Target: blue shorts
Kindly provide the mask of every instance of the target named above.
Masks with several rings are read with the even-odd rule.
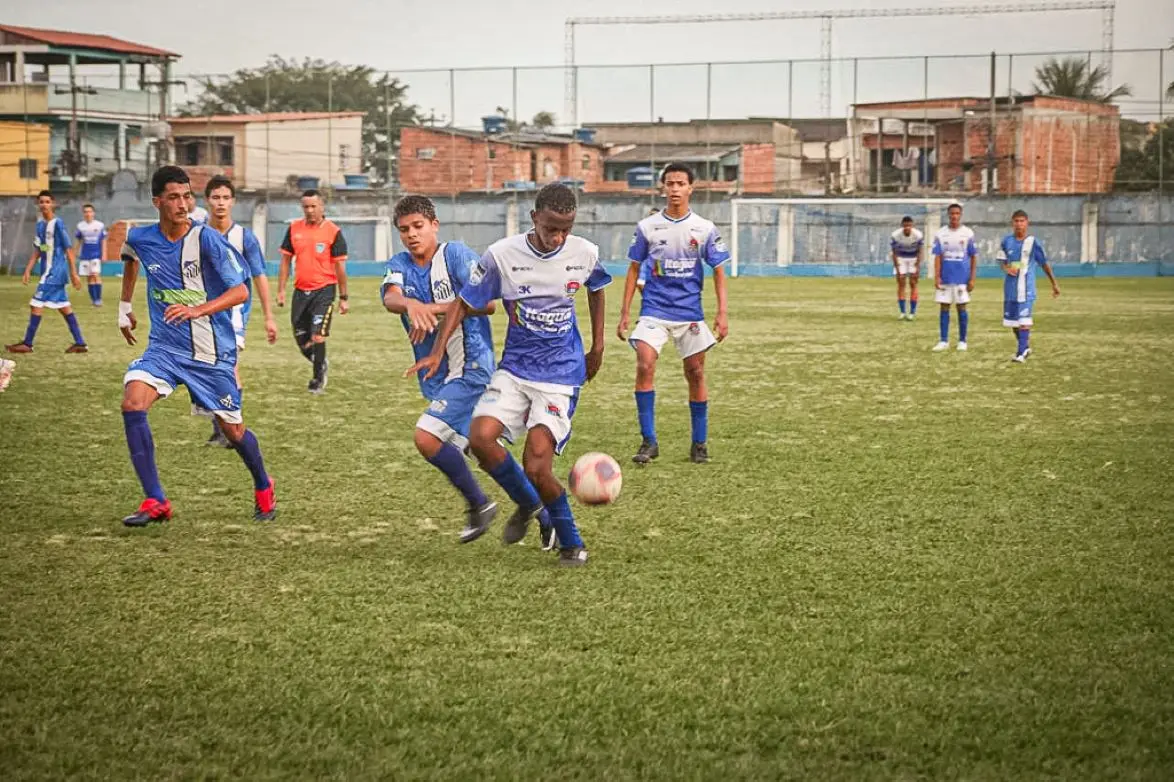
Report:
[[[416,423],[416,427],[432,434],[443,442],[450,442],[462,450],[467,446],[470,421],[475,407],[486,387],[486,383],[462,378],[458,378],[444,384]]]
[[[62,309],[71,305],[68,296],[65,284],[56,284],[48,282],[38,283],[35,293],[29,303],[31,307],[55,309]]]
[[[1010,328],[1029,327],[1033,325],[1032,313],[1034,300],[1030,299],[1024,302],[1020,302],[1015,299],[1005,299],[1004,306],[1003,325]]]
[[[228,423],[242,424],[241,405],[241,391],[236,379],[235,364],[230,362],[204,363],[188,357],[149,347],[144,354],[130,364],[124,378],[124,385],[133,381],[141,381],[151,386],[164,398],[168,396],[180,385],[186,386],[194,406],[211,413]]]

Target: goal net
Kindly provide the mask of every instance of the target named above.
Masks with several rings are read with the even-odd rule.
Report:
[[[916,228],[924,233],[928,247],[932,237],[944,222],[946,208],[956,200],[919,198],[825,199],[780,198],[776,199],[732,199],[731,204],[731,271],[732,275],[869,275],[886,274],[891,270],[890,235],[900,227],[904,216],[912,217]]]

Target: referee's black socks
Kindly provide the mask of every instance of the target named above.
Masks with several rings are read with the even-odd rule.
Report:
[[[311,347],[311,359],[313,363],[313,377],[316,379],[321,379],[326,360],[326,342],[314,342]]]

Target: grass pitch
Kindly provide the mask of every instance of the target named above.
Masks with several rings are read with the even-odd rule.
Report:
[[[353,282],[354,313],[335,319],[329,392],[307,396],[308,368],[287,333],[270,348],[256,323],[243,362],[246,419],[258,434],[279,494],[279,522],[251,523],[251,482],[234,452],[203,449],[207,422],[189,417],[185,390],[151,412],[161,474],[179,516],[166,527],[130,532],[117,523],[140,499],[118,416],[121,373],[138,351],[123,344],[115,327],[116,280],[106,279],[108,307],[94,311],[75,293],[91,354],[63,356],[69,337],[59,316],[47,312],[36,346],[0,400],[4,453],[0,476],[0,766],[6,779],[117,778],[558,779],[1169,779],[1174,772],[1174,412],[1174,285],[1171,280],[1063,281],[1063,299],[1040,299],[1034,357],[1024,366],[1009,364],[1014,341],[1000,326],[999,285],[982,280],[973,305],[970,353],[930,354],[938,323],[929,294],[917,323],[897,322],[891,281],[743,279],[732,282],[731,340],[710,354],[712,465],[688,465],[688,410],[680,365],[669,348],[657,379],[662,458],[643,471],[627,461],[637,444],[630,350],[612,337],[619,289],[609,290],[609,341],[602,375],[585,390],[563,471],[585,450],[606,450],[625,464],[625,490],[614,507],[577,510],[593,558],[586,570],[562,571],[534,543],[503,549],[495,532],[469,547],[456,544],[462,506],[440,476],[414,453],[410,430],[423,405],[414,382],[400,378],[410,353],[397,321],[378,307],[374,278]],[[29,289],[0,279],[0,337],[13,342],[23,334]]]

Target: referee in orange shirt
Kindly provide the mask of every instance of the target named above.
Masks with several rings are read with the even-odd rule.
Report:
[[[282,243],[277,299],[279,306],[284,306],[286,285],[289,277],[291,259],[297,258],[294,268],[294,293],[291,311],[291,318],[295,338],[302,353],[313,364],[313,375],[308,387],[309,393],[322,394],[327,384],[328,364],[326,356],[326,340],[329,334],[336,292],[339,300],[339,313],[345,315],[348,311],[348,285],[345,267],[347,244],[338,226],[324,217],[324,203],[319,191],[311,189],[304,192],[301,201],[305,218],[291,222]]]

